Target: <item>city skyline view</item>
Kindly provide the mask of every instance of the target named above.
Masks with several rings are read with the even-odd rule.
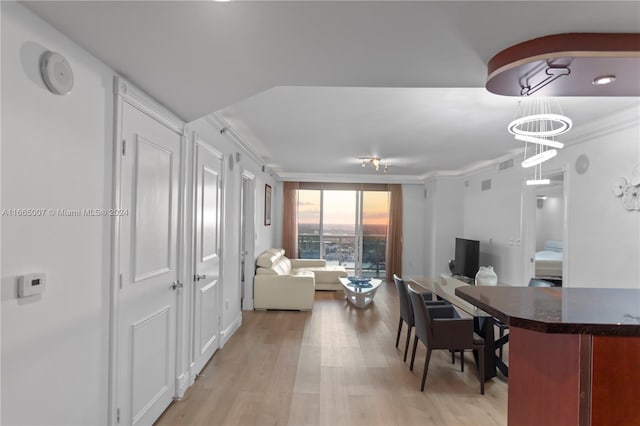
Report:
[[[356,208],[358,191],[324,190],[323,199],[323,224],[325,229],[330,225],[355,225],[356,219]],[[363,224],[368,225],[387,225],[389,210],[389,193],[385,191],[365,191],[363,195]],[[320,190],[298,190],[298,224],[320,224]]]

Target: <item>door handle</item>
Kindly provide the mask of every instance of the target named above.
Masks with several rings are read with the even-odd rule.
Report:
[[[183,284],[182,284],[178,280],[174,281],[170,287],[170,289],[174,290],[174,291],[178,289],[179,288],[183,288]]]
[[[199,281],[207,278],[207,275],[205,274],[196,274],[194,275],[195,281]]]

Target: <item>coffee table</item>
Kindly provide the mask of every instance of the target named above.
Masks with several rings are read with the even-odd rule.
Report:
[[[350,303],[359,308],[364,308],[372,302],[377,291],[383,280],[372,278],[369,282],[370,286],[367,287],[356,285],[347,278],[340,277],[339,280],[343,287],[345,293],[345,297]]]

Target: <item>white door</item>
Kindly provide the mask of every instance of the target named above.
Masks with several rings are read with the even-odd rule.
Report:
[[[122,135],[125,145],[122,155],[121,183],[121,206],[130,213],[121,219],[120,254],[121,287],[118,294],[117,400],[120,422],[124,424],[152,424],[171,402],[175,389],[176,313],[178,282],[178,223],[180,188],[181,135],[123,101],[122,118]]]
[[[220,232],[222,155],[197,138],[194,145],[195,155],[195,234],[194,257],[195,261],[194,290],[194,314],[193,357],[195,374],[199,373],[219,346],[220,326],[220,246],[221,236]]]
[[[254,212],[255,208],[255,178],[246,171],[242,176],[241,213],[241,222],[240,239],[241,243],[240,250],[240,259],[241,293],[242,309],[247,310],[253,310],[253,278],[255,269],[254,262],[254,251],[255,231],[254,224],[255,216]]]

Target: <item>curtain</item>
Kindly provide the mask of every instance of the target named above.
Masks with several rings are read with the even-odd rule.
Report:
[[[386,277],[387,281],[392,281],[394,273],[401,277],[402,273],[403,219],[403,209],[402,186],[398,184],[389,185],[390,198],[389,223],[387,233],[386,262]]]
[[[288,258],[298,258],[298,243],[297,202],[297,191],[299,187],[299,182],[284,182],[283,189],[283,226],[282,245]]]

